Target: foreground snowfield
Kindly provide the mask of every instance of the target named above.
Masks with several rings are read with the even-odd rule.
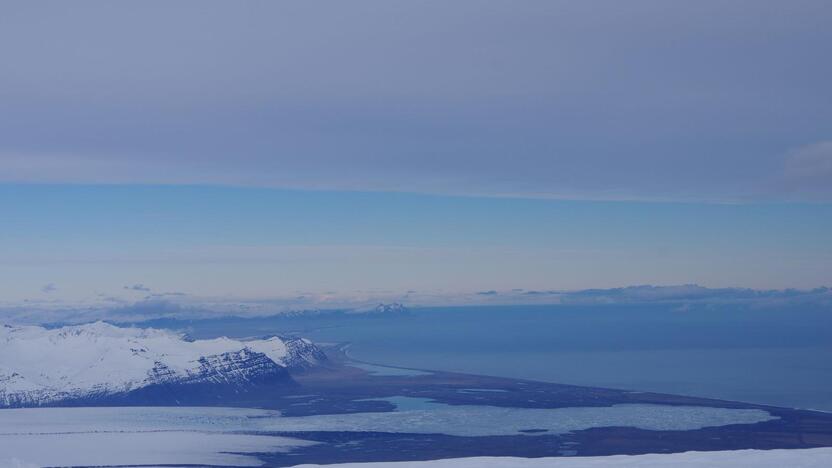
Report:
[[[365,463],[326,465],[331,468],[498,468],[541,468],[545,467],[564,468],[676,468],[829,468],[832,464],[832,447],[811,449],[777,450],[751,450],[708,452],[691,452],[672,454],[656,454],[628,456],[582,457],[556,458],[539,458],[535,459],[502,457],[482,457],[415,462],[377,463]],[[292,468],[311,468],[320,467],[325,465],[299,465]]]
[[[318,467],[341,468],[547,468],[716,468],[827,468],[832,466],[832,448],[816,448],[810,449],[776,450],[751,450],[708,452],[691,452],[671,454],[656,454],[629,456],[579,457],[563,458],[539,458],[535,459],[503,457],[482,457],[413,462],[355,463],[331,465],[298,465],[291,468],[314,468]],[[0,459],[0,468],[36,468],[40,466],[20,459]],[[154,466],[145,465],[141,468],[160,468],[165,465]]]

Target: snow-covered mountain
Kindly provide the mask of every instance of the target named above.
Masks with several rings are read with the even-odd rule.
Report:
[[[326,358],[314,344],[305,339],[276,337],[247,341],[220,338],[208,340],[190,340],[182,335],[159,329],[121,328],[102,322],[52,329],[33,326],[16,327],[7,325],[0,327],[0,407],[129,404],[204,404],[221,399],[225,396],[280,389],[293,384],[289,371],[314,366]]]
[[[377,305],[373,310],[374,313],[387,314],[403,314],[408,312],[408,309],[402,304],[398,303],[382,304]]]
[[[379,303],[375,305],[370,305],[347,310],[346,309],[345,314],[364,315],[379,315],[383,314],[390,315],[404,315],[410,312],[406,306],[400,303],[394,302],[392,303]]]
[[[395,315],[393,314],[403,315],[407,314],[411,311],[404,304],[393,302],[395,303],[385,303],[371,304],[358,307],[335,309],[307,309],[286,311],[270,317],[321,317],[344,316],[372,316],[384,314]]]

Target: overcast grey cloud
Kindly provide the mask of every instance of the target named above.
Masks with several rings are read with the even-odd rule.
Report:
[[[824,164],[824,157],[800,156],[802,150],[832,139],[832,66],[827,49],[832,40],[832,6],[826,0],[669,1],[429,1],[364,0],[350,2],[80,1],[76,2],[4,1],[0,22],[0,182],[202,183],[326,189],[382,190],[594,199],[736,200],[761,198],[831,200],[823,178],[795,179],[807,164]]]

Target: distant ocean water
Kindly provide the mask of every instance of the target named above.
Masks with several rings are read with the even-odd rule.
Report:
[[[350,354],[357,359],[383,364],[511,377],[581,385],[672,393],[832,411],[832,321],[827,311],[761,310],[676,311],[665,306],[514,307],[473,307],[417,310],[413,317],[368,319],[312,332],[311,338],[324,341],[351,341]]]
[[[660,392],[832,411],[832,311],[817,309],[753,309],[724,306],[682,307],[678,304],[566,306],[510,306],[434,308],[414,309],[410,315],[354,318],[271,319],[220,327],[227,333],[250,334],[301,329],[304,335],[321,342],[349,341],[351,357],[372,363],[528,379],[570,384]]]

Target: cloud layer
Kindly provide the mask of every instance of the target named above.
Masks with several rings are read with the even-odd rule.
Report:
[[[696,285],[660,286],[643,285],[620,288],[579,290],[573,291],[512,289],[505,291],[492,290],[483,292],[453,293],[438,291],[410,291],[403,293],[370,291],[347,294],[330,292],[258,299],[248,299],[224,297],[197,297],[180,294],[150,294],[138,299],[101,296],[94,302],[72,304],[64,302],[33,302],[0,304],[0,315],[6,323],[46,324],[69,323],[83,323],[99,320],[127,323],[135,323],[160,319],[194,320],[227,317],[259,317],[289,313],[305,313],[325,311],[348,311],[356,313],[374,311],[380,303],[402,303],[410,307],[463,306],[548,305],[554,306],[601,306],[662,304],[673,310],[691,311],[726,306],[736,309],[759,308],[793,308],[797,310],[809,308],[832,308],[832,289],[825,287],[808,290],[759,290],[743,288],[708,288]]]
[[[581,3],[555,1],[487,2],[463,0],[449,3],[366,0],[348,3],[292,2],[143,2],[117,7],[106,1],[9,3],[0,21],[0,103],[0,181],[29,182],[211,184],[598,199],[732,200],[765,197],[779,199],[831,199],[821,177],[802,177],[826,156],[800,156],[830,138],[832,65],[827,58],[832,12],[824,0],[706,1],[672,5],[651,1]]]

